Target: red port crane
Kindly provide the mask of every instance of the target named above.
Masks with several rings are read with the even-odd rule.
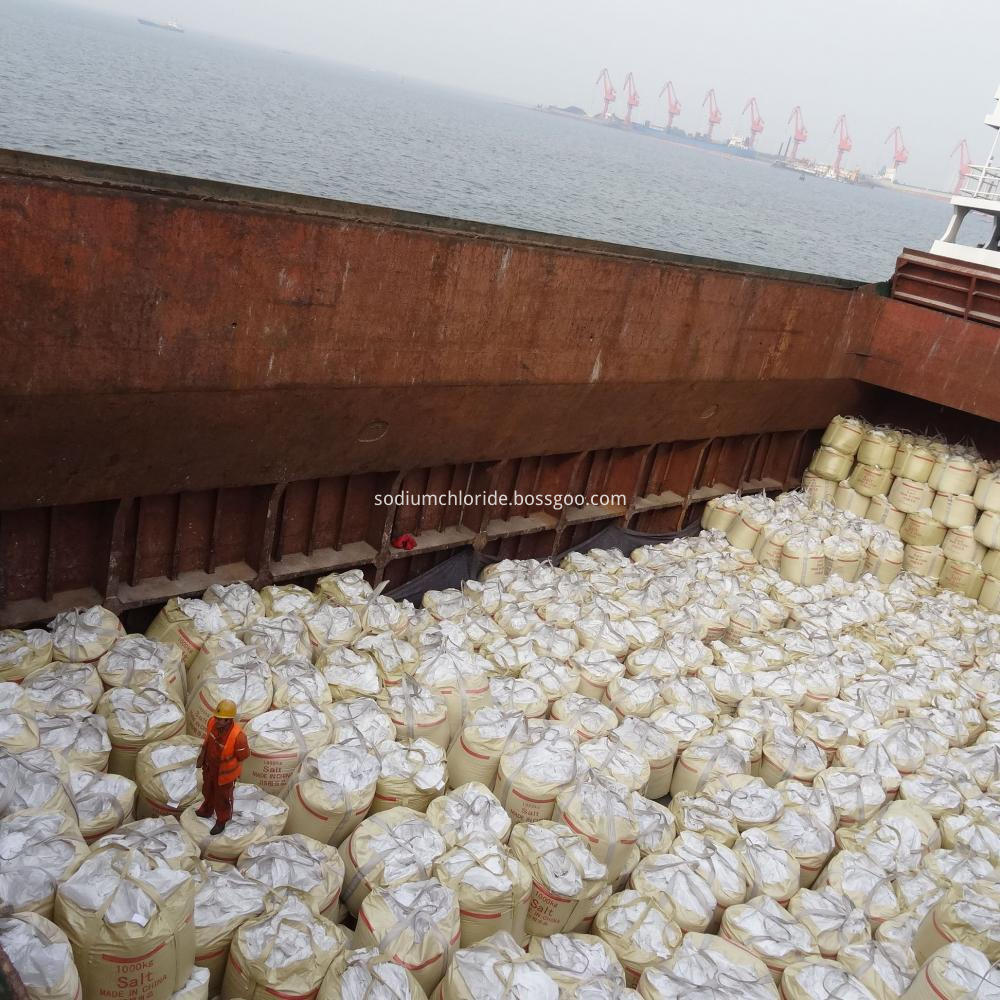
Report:
[[[909,153],[903,141],[901,127],[897,125],[887,136],[886,143],[893,139],[894,147],[891,162],[893,171],[897,170],[900,165],[907,162]]]
[[[966,139],[963,138],[952,151],[951,156],[954,157],[955,153],[959,153],[960,159],[958,171],[958,176],[953,193],[957,194],[962,188],[966,178],[971,174],[969,147]]]
[[[668,105],[666,129],[671,129],[674,118],[681,112],[681,105],[676,95],[672,81],[668,81],[661,90],[659,96],[662,97],[666,92]]]
[[[612,82],[607,68],[603,68],[600,73],[595,83],[603,83],[603,109],[601,115],[602,118],[606,119],[611,105],[616,101],[617,93]]]
[[[750,134],[747,141],[748,148],[753,149],[757,137],[764,129],[764,121],[760,116],[757,102],[755,97],[751,97],[748,101],[743,110],[744,115],[749,109],[751,118],[750,130]]]
[[[632,124],[631,120],[632,110],[639,105],[639,97],[631,70],[627,75],[624,84],[627,106],[624,122],[627,127]]]
[[[721,122],[722,118],[721,113],[717,105],[714,88],[708,91],[703,102],[703,107],[708,105],[708,122],[707,137],[711,140],[714,127]]]
[[[805,126],[800,106],[796,106],[793,110],[788,121],[789,125],[794,122],[794,130],[793,143],[791,153],[791,158],[793,162],[797,159],[799,146],[802,143],[806,142],[808,138],[808,132]]]
[[[839,138],[836,156],[833,167],[835,177],[839,177],[841,164],[844,153],[851,151],[853,145],[849,133],[845,114],[841,114],[837,120],[833,131],[836,136],[839,132]]]

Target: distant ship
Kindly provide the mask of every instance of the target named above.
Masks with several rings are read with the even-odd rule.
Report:
[[[153,27],[179,33],[183,33],[184,29],[177,21],[173,20],[165,22],[161,22],[142,18],[137,18],[139,24],[146,26]]]

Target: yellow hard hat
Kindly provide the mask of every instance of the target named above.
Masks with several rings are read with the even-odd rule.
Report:
[[[235,719],[236,715],[236,705],[232,700],[226,699],[218,701],[214,714],[216,718],[225,719]]]

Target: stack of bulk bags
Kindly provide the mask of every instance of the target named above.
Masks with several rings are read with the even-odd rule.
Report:
[[[195,884],[190,872],[176,869],[138,852],[101,851],[86,860],[72,877],[60,884],[57,894],[54,919],[70,940],[85,997],[106,997],[112,1000],[166,1000],[186,985],[192,971],[195,952],[193,918]]]
[[[318,915],[300,899],[293,896],[284,899],[260,916],[249,919],[238,927],[231,943],[221,991],[222,1000],[261,1000],[278,995],[287,1000],[312,1000],[331,966],[342,962],[348,943],[348,935],[343,928]]]

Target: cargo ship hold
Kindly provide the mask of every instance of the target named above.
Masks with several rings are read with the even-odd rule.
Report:
[[[0,157],[4,369],[1,394],[3,474],[0,478],[0,625],[45,621],[64,608],[100,603],[141,625],[171,596],[199,593],[214,582],[306,582],[331,571],[360,566],[371,581],[395,587],[461,550],[515,557],[549,558],[612,524],[644,532],[672,532],[698,520],[707,499],[735,490],[778,491],[796,487],[821,429],[838,412],[971,438],[996,458],[1000,391],[995,369],[1000,272],[983,262],[906,251],[891,283],[876,285],[6,150]],[[626,504],[610,507],[375,505],[374,494],[422,494],[460,488],[468,493],[625,493]],[[412,550],[390,544],[401,532],[413,535]]]

